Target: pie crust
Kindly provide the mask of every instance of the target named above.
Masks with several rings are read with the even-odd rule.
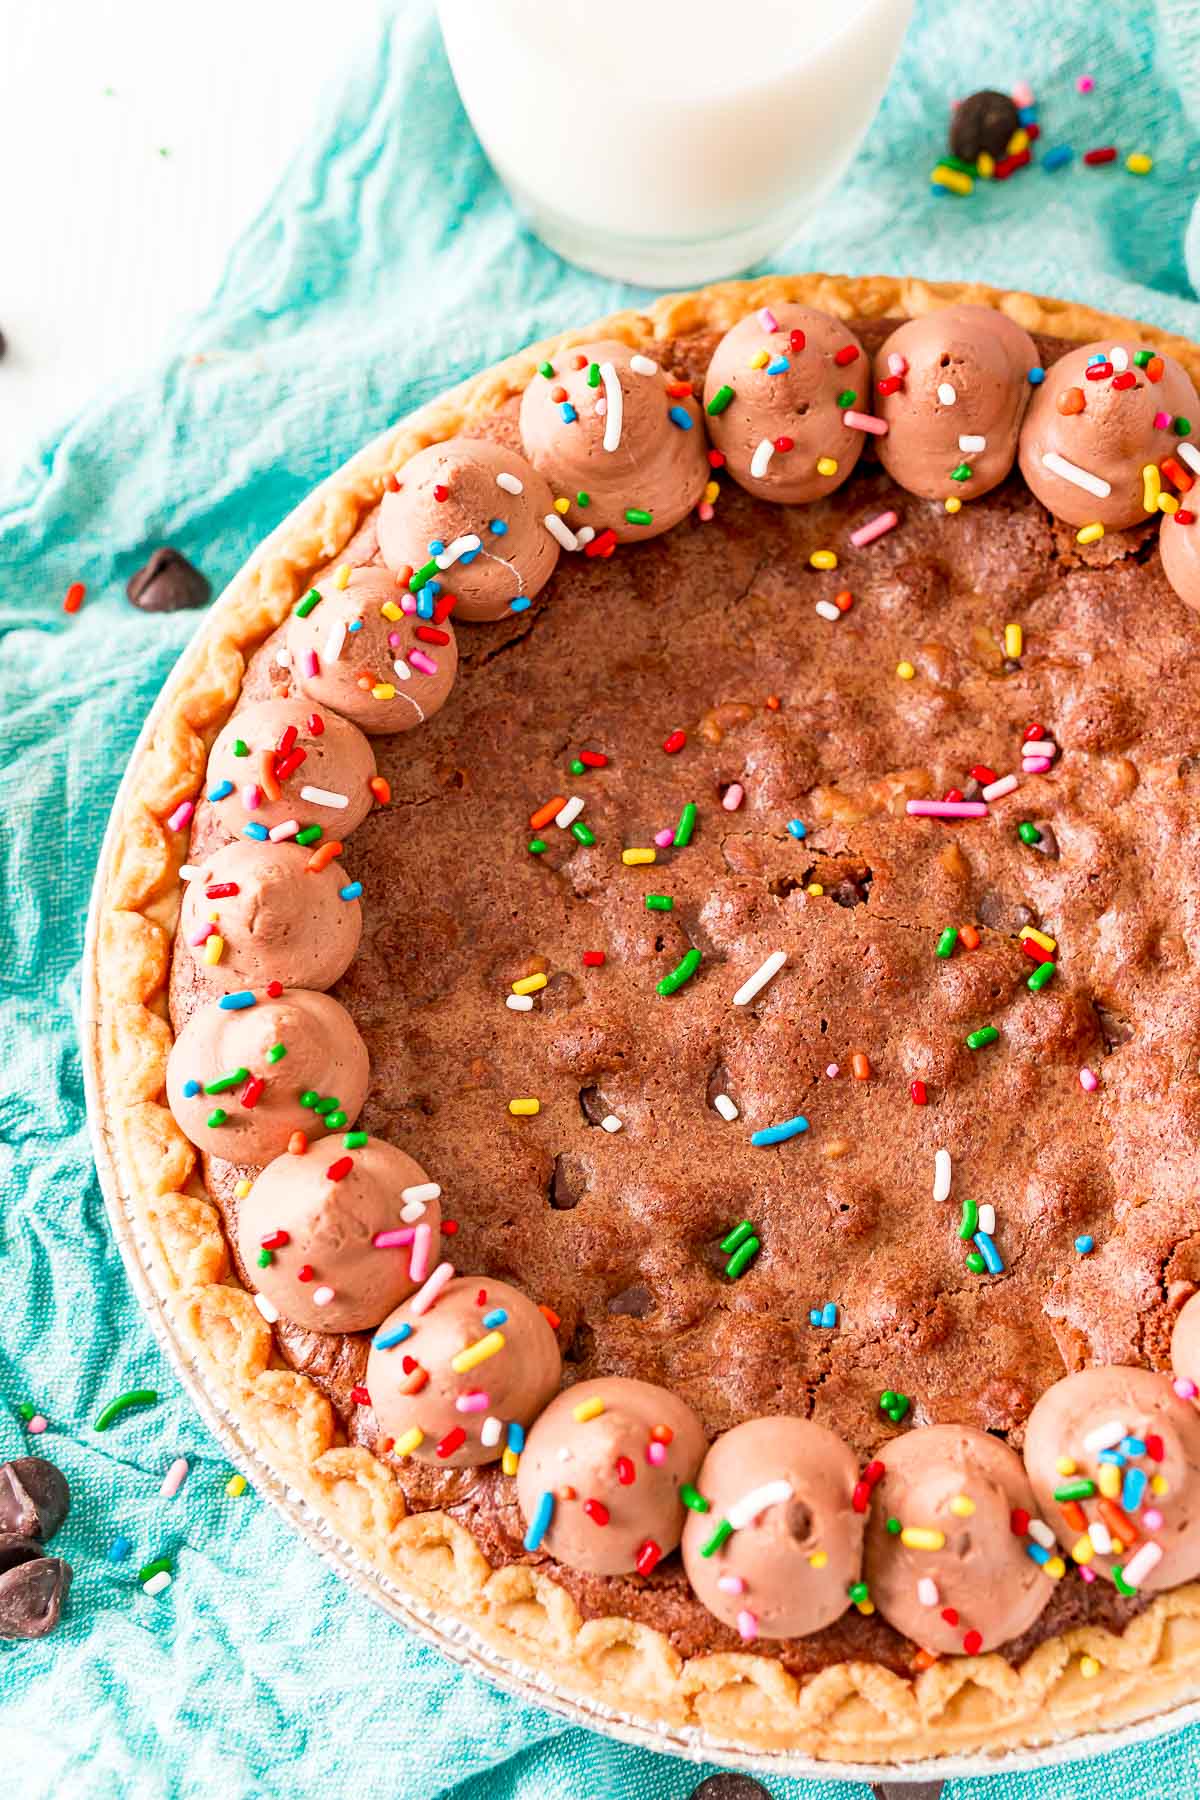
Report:
[[[84,1053],[96,1144],[135,1225],[148,1281],[182,1357],[275,1476],[312,1508],[328,1532],[425,1609],[458,1622],[541,1687],[668,1732],[687,1730],[714,1745],[860,1763],[884,1764],[1048,1744],[1149,1717],[1200,1696],[1200,1583],[1159,1595],[1119,1636],[1087,1626],[1042,1643],[1017,1670],[1000,1655],[943,1659],[910,1680],[870,1663],[844,1662],[798,1681],[767,1654],[720,1653],[681,1658],[661,1633],[616,1616],[582,1622],[571,1597],[546,1574],[521,1565],[492,1570],[467,1528],[442,1512],[406,1515],[403,1495],[388,1469],[364,1448],[340,1445],[334,1410],[310,1380],[273,1357],[271,1331],[233,1273],[217,1210],[206,1196],[195,1152],[166,1108],[167,988],[185,834],[168,830],[166,819],[202,783],[209,745],[237,702],[246,659],[341,551],[382,496],[386,477],[418,449],[454,435],[523,390],[539,363],[575,343],[611,336],[648,351],[683,332],[726,329],[752,309],[795,300],[841,317],[915,317],[961,302],[998,308],[1028,330],[1077,341],[1147,328],[1086,306],[973,284],[813,274],[717,284],[558,335],[474,376],[372,441],[323,484],[265,541],[210,611],[164,689],[117,800],[94,890],[84,999]],[[1200,347],[1155,329],[1154,336],[1200,384]]]

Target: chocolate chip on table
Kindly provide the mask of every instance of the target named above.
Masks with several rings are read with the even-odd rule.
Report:
[[[69,1565],[59,1558],[43,1555],[39,1545],[31,1544],[26,1546],[32,1554],[20,1561],[13,1562],[0,1573],[0,1640],[36,1639],[46,1635],[57,1624],[72,1575]]]
[[[730,1772],[722,1772],[707,1778],[694,1789],[688,1800],[770,1800],[769,1790],[756,1780],[748,1776]]]
[[[0,1533],[47,1540],[58,1530],[67,1514],[70,1502],[69,1489],[66,1479],[54,1465],[39,1457],[20,1457],[0,1466]]]
[[[154,552],[146,564],[131,577],[127,585],[127,595],[132,604],[147,612],[167,613],[206,605],[211,595],[211,586],[206,577],[175,549],[163,546]]]
[[[975,162],[982,151],[998,160],[1006,154],[1009,141],[1019,126],[1017,107],[1009,96],[994,90],[983,90],[960,102],[951,113],[949,144],[952,154],[969,162]]]

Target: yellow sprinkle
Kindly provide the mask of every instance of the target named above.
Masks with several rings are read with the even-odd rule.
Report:
[[[1158,510],[1169,516],[1178,510],[1180,502],[1176,496],[1169,493],[1160,493],[1157,503]]]
[[[816,467],[817,473],[824,477],[830,477],[838,473],[838,462],[834,458],[823,456],[817,459]]]
[[[1165,1476],[1157,1474],[1151,1478],[1150,1487],[1153,1494],[1158,1497],[1164,1496],[1170,1492],[1170,1485]]]
[[[389,700],[395,696],[396,692],[395,685],[388,683],[375,684],[371,691],[373,696],[378,700]]]
[[[1100,1466],[1097,1478],[1100,1491],[1104,1497],[1114,1499],[1118,1497],[1121,1491],[1122,1483],[1121,1473],[1118,1467],[1112,1464],[1105,1464]]]
[[[961,498],[954,496],[950,496],[945,499],[944,504],[945,511],[950,514],[956,514],[961,510],[962,504]]]
[[[1077,1473],[1077,1463],[1071,1458],[1065,1455],[1057,1458],[1055,1464],[1056,1471],[1059,1475],[1067,1477]]]
[[[714,480],[707,482],[703,492],[703,500],[707,503],[711,504],[715,502],[719,496],[720,492],[719,484]]]
[[[1066,1572],[1066,1565],[1061,1556],[1054,1556],[1043,1566],[1045,1574],[1053,1580],[1062,1579]]]
[[[1114,1556],[1120,1556],[1125,1548],[1124,1540],[1118,1536],[1114,1535],[1111,1539],[1111,1554]]]
[[[915,675],[915,669],[913,664],[907,660],[903,660],[896,665],[896,673],[899,678],[906,681],[912,680]]]
[[[824,888],[822,884],[817,882],[813,882],[807,885],[805,890],[808,895],[814,897],[818,897],[824,894]]]
[[[451,1360],[451,1369],[457,1374],[467,1373],[502,1350],[506,1341],[504,1334],[497,1330],[492,1330],[480,1339],[455,1355]]]
[[[344,591],[348,586],[351,572],[349,564],[343,564],[338,568],[335,578],[335,584],[338,589]]]
[[[977,173],[981,179],[989,179],[994,175],[995,163],[994,158],[986,151],[981,151],[976,159]]]
[[[402,609],[391,599],[382,604],[380,610],[382,616],[390,622],[396,622],[403,617]]]
[[[520,1098],[511,1100],[508,1104],[508,1109],[511,1115],[520,1117],[535,1116],[540,1112],[540,1101],[535,1098]]]
[[[603,1399],[597,1395],[589,1399],[580,1403],[573,1408],[573,1417],[576,1422],[584,1423],[602,1414],[606,1408]]]
[[[1081,544],[1090,544],[1098,541],[1104,537],[1104,527],[1102,523],[1096,522],[1084,526],[1077,533],[1077,541]]]
[[[1101,1665],[1095,1658],[1089,1655],[1085,1655],[1080,1658],[1079,1669],[1080,1675],[1085,1679],[1094,1678],[1100,1671]]]
[[[224,1491],[227,1496],[233,1498],[239,1497],[246,1491],[247,1485],[245,1477],[240,1474],[234,1474],[226,1484]]]
[[[1024,127],[1018,127],[1009,140],[1006,154],[1011,155],[1018,154],[1029,147],[1028,134]]]
[[[1077,1541],[1071,1552],[1072,1558],[1077,1564],[1086,1565],[1092,1560],[1095,1553],[1090,1537],[1085,1535]]]
[[[653,864],[656,860],[656,850],[652,848],[632,848],[622,851],[622,862],[627,866]]]
[[[235,1185],[235,1197],[241,1199],[246,1197],[250,1191],[252,1183],[247,1179],[242,1177]]]
[[[559,497],[554,502],[554,510],[560,514],[564,514],[569,510],[570,502],[568,498],[564,497]]]
[[[1153,159],[1146,153],[1131,153],[1126,160],[1126,167],[1128,171],[1136,175],[1144,175],[1149,173],[1153,167]]]
[[[220,962],[224,948],[224,939],[218,934],[211,934],[205,942],[204,951],[204,962],[209,965],[215,965]]]
[[[1028,939],[1035,943],[1048,952],[1052,952],[1058,947],[1055,939],[1039,929],[1027,925],[1021,928],[1018,936],[1023,939]]]
[[[548,978],[545,973],[536,973],[511,983],[511,990],[513,994],[522,996],[534,993],[547,986]]]
[[[517,1473],[519,1462],[518,1454],[510,1447],[506,1446],[502,1454],[501,1465],[503,1474],[511,1477]]]
[[[1004,645],[1006,657],[1011,660],[1015,660],[1021,657],[1023,649],[1023,627],[1018,623],[1007,623],[1004,629]]]
[[[950,1510],[955,1517],[965,1518],[973,1516],[976,1510],[975,1502],[963,1493],[953,1497],[950,1502]]]
[[[758,369],[764,367],[770,360],[769,352],[765,350],[760,350],[750,359],[749,366],[752,369]]]
[[[1142,467],[1143,493],[1143,510],[1147,513],[1153,513],[1157,508],[1161,485],[1161,476],[1157,465],[1151,462]]]
[[[856,1602],[857,1609],[862,1616],[871,1616],[876,1610],[874,1602],[868,1598],[862,1601]]]
[[[830,550],[819,550],[811,553],[809,560],[812,567],[822,570],[831,570],[837,567],[838,561],[836,553]]]
[[[414,1426],[407,1431],[395,1442],[394,1453],[400,1456],[407,1456],[417,1449],[423,1441],[424,1433],[419,1427]]]
[[[900,1532],[901,1544],[908,1548],[935,1551],[944,1548],[946,1540],[943,1532],[934,1528],[906,1527]]]
[[[828,1563],[828,1554],[823,1551],[816,1551],[809,1558],[810,1566],[816,1569],[824,1568]]]
[[[961,195],[968,195],[974,190],[972,178],[960,171],[939,164],[931,172],[930,180],[933,184],[941,186]]]

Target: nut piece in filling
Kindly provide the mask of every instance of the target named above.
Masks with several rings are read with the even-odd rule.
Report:
[[[1029,1533],[1034,1498],[1019,1456],[1004,1442],[972,1427],[946,1424],[920,1428],[889,1442],[879,1455],[884,1471],[872,1489],[864,1571],[871,1600],[889,1623],[926,1650],[938,1654],[981,1654],[1016,1638],[1032,1624],[1051,1597],[1054,1576],[1063,1570]]]
[[[636,541],[658,536],[682,520],[699,503],[710,474],[701,412],[687,382],[677,382],[655,360],[619,342],[605,340],[562,350],[534,376],[522,396],[520,432],[528,458],[571,505],[563,523],[573,540]]]
[[[560,552],[561,517],[546,479],[520,454],[483,439],[456,438],[419,451],[398,471],[396,491],[385,492],[378,518],[379,545],[384,562],[406,582],[423,571],[434,592],[454,593],[456,621],[495,620],[536,596],[552,574]]]
[[[541,1309],[511,1284],[486,1276],[454,1276],[449,1263],[439,1264],[418,1291],[384,1320],[373,1339],[365,1379],[378,1422],[397,1456],[411,1455],[439,1467],[475,1467],[503,1457],[507,1473],[514,1473],[528,1427],[558,1390],[562,1363],[554,1331]]]
[[[900,487],[928,499],[965,501],[990,491],[1008,475],[1016,456],[1019,431],[1032,392],[1029,375],[1039,360],[1030,335],[1004,315],[983,307],[961,305],[905,322],[885,342],[875,357],[876,408],[888,428],[878,445],[880,461]]]
[[[204,789],[227,836],[290,838],[316,824],[328,835],[343,838],[365,818],[374,801],[369,784],[376,773],[375,755],[361,730],[333,712],[322,712],[299,698],[260,701],[239,711],[219,733],[210,752]]]
[[[284,651],[294,682],[313,702],[333,708],[372,736],[410,730],[438,711],[449,696],[457,671],[457,648],[444,593],[430,594],[431,581],[422,582],[422,596],[382,567],[372,566],[340,571],[306,593],[296,605],[287,624]]]
[[[310,1140],[351,1125],[363,1105],[369,1082],[368,1053],[354,1022],[341,1004],[325,993],[290,988],[274,997],[246,989],[196,1009],[174,1042],[168,1060],[166,1086],[169,1107],[184,1133],[201,1150],[239,1164],[264,1165],[285,1152],[297,1132]]]
[[[357,883],[351,883],[337,859],[322,861],[320,852],[286,842],[262,844],[237,839],[204,860],[201,873],[189,882],[183,901],[179,930],[207,984],[218,991],[259,990],[276,981],[320,990],[333,985],[353,960],[361,938],[362,922]]]
[[[860,1573],[864,1517],[852,1504],[857,1471],[850,1448],[832,1432],[807,1420],[772,1416],[743,1422],[717,1439],[703,1462],[695,1484],[707,1509],[689,1511],[682,1540],[683,1561],[690,1584],[703,1605],[747,1641],[808,1635],[832,1623],[845,1611]]]
[[[1174,513],[1164,516],[1160,530],[1159,541],[1162,569],[1174,593],[1191,609],[1200,611],[1200,527],[1185,495],[1183,503]]]
[[[1154,1592],[1178,1585],[1200,1574],[1200,1516],[1196,1504],[1200,1474],[1200,1413],[1174,1391],[1169,1375],[1131,1366],[1097,1366],[1069,1375],[1045,1391],[1029,1416],[1024,1448],[1025,1461],[1042,1516],[1086,1577],[1097,1571],[1110,1578],[1121,1594]]]
[[[704,1430],[691,1408],[676,1395],[652,1383],[619,1377],[604,1377],[578,1383],[558,1395],[534,1423],[518,1467],[517,1494],[529,1535],[541,1525],[536,1545],[570,1568],[602,1575],[650,1572],[681,1540],[687,1503],[700,1503],[694,1482],[705,1447]]]
[[[1037,498],[1058,518],[1079,527],[1095,524],[1119,530],[1158,516],[1160,492],[1170,495],[1179,444],[1188,440],[1200,421],[1200,402],[1188,376],[1176,359],[1130,340],[1119,343],[1101,341],[1072,350],[1051,365],[1031,401],[1020,436],[1019,457],[1022,476]]]
[[[243,1263],[263,1302],[264,1316],[279,1314],[312,1331],[343,1332],[371,1329],[424,1282],[437,1262],[440,1243],[440,1190],[417,1163],[402,1150],[358,1131],[311,1146],[302,1155],[280,1155],[263,1170],[238,1209],[238,1249]]]
[[[704,389],[706,420],[713,443],[724,456],[729,473],[747,491],[760,498],[791,504],[809,502],[833,492],[849,477],[862,452],[871,411],[871,365],[854,333],[841,322],[809,307],[786,304],[748,314],[721,339],[710,363]]]

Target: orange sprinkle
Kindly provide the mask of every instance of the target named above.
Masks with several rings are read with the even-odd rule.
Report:
[[[912,1665],[915,1670],[922,1671],[929,1669],[939,1660],[937,1654],[921,1648],[915,1654],[912,1660]]]
[[[1177,460],[1173,457],[1163,457],[1159,465],[1162,475],[1183,493],[1188,492],[1194,485],[1193,477],[1187,473]]]
[[[978,930],[973,925],[965,925],[960,928],[959,937],[965,948],[972,950],[978,948],[981,940]]]
[[[1154,384],[1162,380],[1164,372],[1164,364],[1162,358],[1158,355],[1151,357],[1144,370],[1147,379]]]
[[[1114,1536],[1119,1536],[1123,1541],[1127,1549],[1140,1540],[1141,1534],[1137,1525],[1115,1502],[1102,1496],[1097,1498],[1097,1507],[1104,1522]]]
[[[653,1427],[650,1433],[652,1440],[668,1445],[673,1441],[674,1432],[671,1427],[659,1424]]]
[[[768,710],[775,712],[779,711],[781,706],[781,701],[779,696],[775,694],[767,695],[765,704]]]
[[[307,861],[306,868],[308,872],[321,872],[341,853],[343,846],[341,842],[335,839],[330,839],[318,846]]]
[[[555,1491],[557,1499],[564,1502],[569,1502],[574,1500],[577,1496],[577,1491],[571,1484],[565,1484]]]
[[[690,381],[671,381],[666,384],[666,393],[673,398],[683,398],[692,396],[692,385]]]
[[[384,807],[389,804],[391,799],[390,785],[384,777],[376,775],[369,782],[369,789],[379,804]]]
[[[301,1130],[296,1130],[289,1137],[287,1147],[289,1153],[293,1155],[301,1155],[305,1153],[308,1147],[306,1134]]]
[[[1067,1524],[1074,1530],[1084,1534],[1088,1528],[1087,1516],[1078,1501],[1067,1501],[1060,1503],[1063,1516]]]
[[[551,823],[559,811],[566,805],[567,797],[563,795],[556,795],[530,815],[530,824],[534,829],[543,827]]]
[[[394,579],[397,586],[407,587],[409,581],[415,571],[411,565],[403,565],[394,572]]]
[[[401,491],[401,484],[393,471],[387,476],[386,485],[389,491],[393,492],[397,492]]]
[[[840,611],[844,613],[849,611],[853,604],[853,596],[850,590],[842,590],[834,595],[834,603]]]
[[[861,1081],[868,1080],[872,1072],[868,1057],[863,1052],[855,1052],[851,1058],[851,1070],[855,1079]]]
[[[546,1305],[540,1303],[537,1309],[546,1319],[552,1330],[557,1330],[561,1322],[559,1315]]]
[[[281,788],[274,771],[276,751],[268,749],[261,752],[259,760],[260,765],[259,782],[267,800],[273,802],[281,799]]]
[[[72,615],[78,612],[82,606],[86,593],[86,586],[80,582],[73,582],[68,588],[63,603],[63,611]]]
[[[1064,416],[1078,415],[1085,410],[1085,396],[1083,390],[1076,386],[1064,390],[1059,396],[1057,402],[1057,410]]]
[[[427,1384],[429,1380],[429,1372],[424,1368],[418,1365],[412,1372],[399,1390],[401,1394],[409,1396],[419,1393]]]

